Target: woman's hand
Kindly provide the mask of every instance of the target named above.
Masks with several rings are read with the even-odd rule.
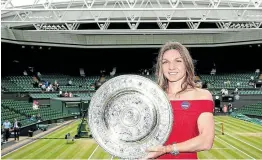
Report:
[[[165,146],[159,145],[160,146],[152,147],[149,148],[145,151],[149,153],[143,158],[141,159],[153,159],[158,157],[166,153],[167,153],[167,148]]]

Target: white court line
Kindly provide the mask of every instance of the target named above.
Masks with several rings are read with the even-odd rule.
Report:
[[[90,159],[98,148],[99,145],[97,145],[97,146],[92,153],[88,159],[89,160],[90,160]]]
[[[21,145],[23,146],[16,148],[18,149],[13,150],[8,153],[7,153],[2,156],[1,157],[1,158],[10,154],[27,146],[33,143],[37,142],[37,140],[38,140],[49,135],[50,134],[55,133],[53,132],[58,131],[62,129],[75,122],[76,121],[71,121],[73,122],[69,122],[62,125],[65,125],[63,126],[59,128],[59,127],[55,129],[52,130],[54,131],[51,131],[48,133],[42,136],[40,136],[37,138],[32,138],[34,140],[30,142],[25,144],[26,145]],[[27,140],[29,139],[25,139],[23,140]],[[52,129],[51,127],[50,131]],[[37,137],[37,134],[36,136]]]
[[[229,136],[243,143],[245,143],[245,144],[250,146],[262,152],[262,149],[256,147],[242,140],[236,138],[228,133],[224,132],[224,134]],[[218,130],[218,129],[217,128],[217,130]]]
[[[220,139],[222,141],[233,148],[234,148],[242,153],[255,160],[255,158],[254,158],[243,151],[239,149],[228,143],[222,139],[216,136],[216,138]]]
[[[230,151],[230,148],[212,148],[212,150],[218,150],[229,149]]]

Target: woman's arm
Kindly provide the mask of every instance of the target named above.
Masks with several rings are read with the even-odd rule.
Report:
[[[209,112],[202,112],[198,118],[197,122],[199,133],[199,135],[193,138],[188,140],[181,143],[176,144],[176,146],[179,152],[194,152],[203,151],[211,149],[213,144],[214,138],[214,134],[215,130],[214,125],[214,120],[213,113]],[[198,99],[202,99],[213,100],[212,94],[207,90],[201,89],[199,89],[197,93],[197,97]],[[170,147],[169,145],[168,152],[171,148],[171,152],[172,150],[172,146]]]
[[[214,138],[214,121],[213,114],[211,113],[205,112],[200,115],[198,119],[198,123],[199,135],[193,138],[183,142],[179,143],[176,144],[176,147],[179,152],[196,152],[203,151],[211,149],[213,144]],[[150,148],[147,151],[150,153],[144,158],[146,159],[155,158],[166,153],[169,153],[173,151],[173,147],[172,145],[168,145],[166,146],[158,146]]]
[[[214,134],[215,130],[214,125],[214,120],[213,113],[209,112],[202,112],[198,118],[197,122],[199,133],[199,135],[193,138],[183,142],[175,144],[176,149],[180,152],[196,152],[203,151],[211,149],[213,144],[214,138]],[[155,158],[166,153],[169,153],[173,151],[173,147],[172,145],[169,145],[165,146],[159,146],[153,147],[148,149],[149,154],[145,157],[147,158]],[[200,90],[198,93],[198,99],[200,99],[213,100],[212,96],[209,91],[205,90]]]
[[[198,119],[198,124],[199,134],[198,136],[183,142],[175,144],[179,152],[195,152],[207,150],[211,149],[213,144],[214,138],[214,120],[213,115],[214,114],[205,112],[200,115]],[[166,151],[169,152],[173,151],[172,150],[172,146],[170,145],[171,146],[166,146],[168,147]]]

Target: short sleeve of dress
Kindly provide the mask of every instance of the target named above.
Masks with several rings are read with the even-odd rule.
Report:
[[[210,100],[206,100],[208,101],[203,101],[201,108],[201,112],[200,110],[201,113],[205,112],[209,112],[213,113],[214,109],[214,102]]]

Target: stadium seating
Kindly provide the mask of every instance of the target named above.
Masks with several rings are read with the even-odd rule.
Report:
[[[58,93],[33,93],[29,95],[31,96],[29,97],[32,97],[34,99],[43,99],[56,98],[58,97]],[[92,92],[88,93],[75,93],[73,94],[74,96],[83,98],[87,97],[91,97],[94,93]]]
[[[42,75],[40,80],[44,80],[54,84],[55,80],[59,83],[61,90],[66,91],[84,91],[95,90],[92,88],[90,88],[91,83],[92,84],[99,79],[99,76],[79,77],[73,77],[66,75],[61,75],[57,74],[59,75]],[[5,92],[41,92],[41,88],[34,88],[33,85],[33,80],[31,76],[9,76],[7,77],[2,79],[2,85],[1,83],[2,88],[5,88]],[[68,86],[68,80],[72,80],[73,83],[72,86]],[[108,76],[106,76],[106,80],[107,79],[111,78]]]
[[[246,115],[261,116],[262,116],[262,102],[258,102],[258,103],[247,105],[242,107],[235,111],[235,113],[240,113]]]
[[[10,109],[2,105],[1,108],[1,121],[4,122],[6,120],[8,120],[12,123],[13,122],[15,118],[20,121],[27,118],[25,117],[27,116],[20,114],[22,113],[17,112],[12,109]]]
[[[251,76],[254,76],[254,73],[243,73],[241,74],[222,74],[213,76],[209,75],[200,75],[201,80],[204,81],[208,82],[210,84],[208,87],[208,88],[213,89],[221,89],[223,88],[230,89],[240,88],[249,89],[254,87],[248,85],[248,83],[250,79]],[[239,86],[238,84],[239,82]]]
[[[262,91],[260,90],[245,90],[243,91],[239,91],[239,94],[242,95],[262,95]]]
[[[28,125],[34,123],[36,123],[36,121],[31,121],[26,117],[30,117],[34,115],[40,114],[42,121],[55,119],[68,117],[73,115],[66,114],[50,108],[48,105],[39,107],[39,109],[37,110],[33,110],[32,105],[33,104],[26,101],[22,101],[6,100],[2,100],[1,105],[4,109],[8,109],[13,111],[11,112],[9,112],[7,111],[8,114],[3,117],[1,117],[2,120],[6,120],[6,119],[11,121],[15,118],[16,118],[21,122],[23,126]],[[4,114],[6,113],[2,111],[1,113]]]
[[[72,116],[72,114],[79,115],[79,113],[72,113],[71,115],[67,115],[52,109],[48,106],[43,106],[38,110],[33,110],[32,103],[25,101],[3,100],[1,104],[2,111],[1,121],[8,119],[12,122],[15,117],[24,124],[22,125],[28,125],[33,122],[28,121],[27,118],[29,116],[36,115],[40,113],[43,120],[47,120],[60,118],[68,116]],[[213,76],[209,75],[201,75],[199,76],[202,81],[205,81],[212,85],[208,86],[212,95],[219,95],[222,88],[233,89],[237,87],[242,90],[238,90],[240,95],[262,95],[262,90],[255,90],[247,84],[251,76],[254,76],[254,73],[243,73],[241,74],[222,74]],[[67,75],[57,74],[51,75],[41,75],[41,79],[48,81],[52,83],[56,80],[58,82],[62,91],[72,92],[75,97],[85,98],[87,97],[91,98],[95,92],[95,88],[91,88],[90,85],[95,83],[99,78],[99,76],[77,77]],[[42,92],[40,88],[33,88],[33,80],[31,76],[9,76],[1,79],[2,92],[12,92],[16,93],[21,92],[27,92],[32,99],[47,99],[54,98],[58,97],[58,92]],[[260,103],[247,106],[243,107],[236,112],[241,113],[249,115],[255,115],[262,116],[262,107]],[[156,77],[153,75],[143,75],[139,75],[150,79],[156,82]],[[72,86],[67,85],[68,80],[72,80],[73,84]],[[108,80],[113,77],[105,76],[106,80]],[[118,74],[114,75],[118,77]]]
[[[240,95],[257,95],[262,94],[262,91],[254,90],[252,86],[248,85],[248,82],[251,76],[254,76],[254,73],[244,73],[240,74],[222,74],[213,76],[209,75],[199,75],[202,81],[208,82],[208,89],[212,90],[213,95],[219,94],[219,90],[223,88],[230,89],[235,89],[236,87],[240,89],[246,89],[240,91]],[[95,83],[99,78],[99,76],[77,77],[70,76],[68,75],[56,74],[54,75],[41,75],[41,79],[52,83],[56,80],[59,84],[62,91],[73,92],[84,92],[93,91],[96,89],[89,86]],[[46,98],[55,97],[58,93],[45,93],[42,95],[36,95],[33,93],[42,92],[40,88],[33,88],[33,80],[31,76],[9,76],[2,79],[2,86],[4,92],[30,92],[32,97],[39,98]],[[156,82],[156,77],[153,75],[140,75],[152,80]],[[68,86],[67,84],[69,79],[72,80],[73,86]],[[112,77],[106,75],[106,80],[108,80]]]
[[[34,88],[33,85],[33,81],[32,77],[28,76],[11,76],[6,78],[10,79],[8,80],[11,82],[15,84],[20,88],[22,88],[22,91],[20,92],[39,92],[42,90],[39,88]]]
[[[4,89],[4,92],[23,92],[24,91],[23,88],[22,88],[16,84],[12,82],[7,79],[2,79],[1,84],[2,89]]]

